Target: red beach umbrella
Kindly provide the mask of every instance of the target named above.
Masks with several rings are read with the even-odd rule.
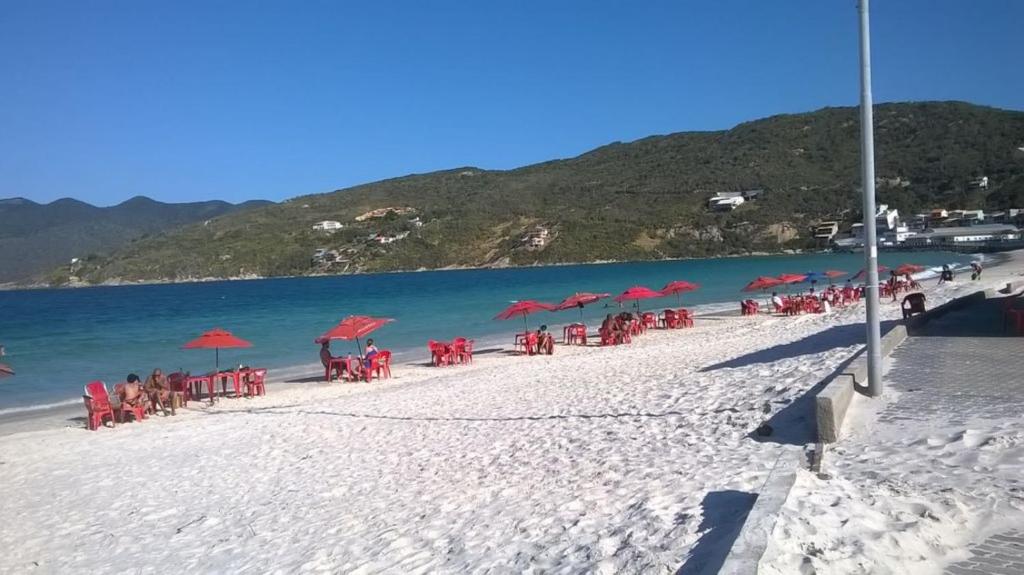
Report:
[[[570,309],[574,307],[579,307],[582,324],[583,319],[583,306],[595,303],[601,299],[611,296],[607,293],[596,294],[587,292],[578,292],[573,295],[568,297],[556,306],[556,310],[563,310]]]
[[[803,282],[806,278],[806,274],[782,274],[777,278],[781,283],[786,284],[793,284]]]
[[[782,284],[783,282],[777,278],[761,276],[750,282],[742,291],[750,291],[765,290]]]
[[[380,318],[368,316],[348,316],[333,328],[315,340],[316,344],[336,339],[343,340],[355,340],[357,344],[357,350],[361,357],[362,351],[359,339],[369,334],[394,320],[390,318]]]
[[[513,303],[495,317],[496,320],[506,320],[514,318],[518,316],[522,316],[524,323],[524,328],[529,331],[526,319],[527,315],[540,311],[555,311],[557,307],[551,304],[529,300],[524,300]]]
[[[895,270],[897,275],[901,276],[909,274],[919,273],[925,269],[924,267],[916,264],[912,264],[904,263]]]
[[[861,269],[858,273],[854,275],[852,279],[859,279],[863,277],[866,277],[867,273],[867,269]],[[877,269],[878,273],[881,274],[889,270],[886,266],[879,265]]]
[[[15,375],[14,370],[9,366],[0,362],[0,378]]]
[[[651,289],[644,286],[633,286],[614,298],[614,301],[621,303],[625,301],[634,301],[639,315],[640,312],[639,300],[643,299],[660,298],[666,294]]]
[[[677,297],[677,305],[681,305],[680,294],[697,290],[700,286],[697,284],[682,280],[669,282],[662,288],[661,293],[665,296],[675,294]]]
[[[215,367],[219,372],[219,349],[224,348],[245,348],[253,346],[250,342],[235,336],[228,331],[219,328],[215,328],[202,334],[201,336],[185,344],[181,349],[208,349],[212,348],[216,350],[216,360]]]
[[[832,279],[848,275],[848,272],[836,270],[828,270],[822,274],[831,279]]]
[[[747,292],[760,290],[763,294],[768,289],[782,284],[783,282],[777,278],[772,277],[760,276],[746,285],[742,291],[747,291]],[[766,307],[768,306],[767,299],[766,301]]]

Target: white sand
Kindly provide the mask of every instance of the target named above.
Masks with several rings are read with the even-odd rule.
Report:
[[[270,572],[436,573],[519,572],[673,573],[691,557],[711,564],[731,543],[730,537],[715,538],[713,518],[743,512],[750,502],[729,493],[756,493],[780,453],[802,447],[751,439],[750,432],[805,392],[809,374],[825,376],[854,350],[864,334],[858,326],[862,305],[819,316],[704,319],[694,329],[653,332],[617,348],[560,348],[554,357],[511,357],[496,353],[478,355],[475,366],[442,369],[404,366],[386,383],[296,387],[270,384],[267,397],[248,400],[225,399],[214,407],[193,403],[183,414],[89,432],[77,427],[26,432],[0,438],[0,572]],[[933,304],[965,288],[955,287],[928,294]],[[799,436],[798,431],[778,429],[776,436]],[[886,316],[898,315],[895,304],[886,304]]]

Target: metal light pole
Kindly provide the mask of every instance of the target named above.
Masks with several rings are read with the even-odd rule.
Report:
[[[879,303],[876,226],[875,219],[875,184],[870,56],[869,0],[859,0],[860,33],[861,87],[860,111],[861,115],[861,135],[863,210],[865,239],[865,262],[867,273],[866,303],[867,351],[868,367],[868,396],[877,397],[882,394],[882,362],[880,340]]]

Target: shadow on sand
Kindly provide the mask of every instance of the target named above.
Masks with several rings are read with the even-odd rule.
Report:
[[[703,519],[697,530],[704,532],[691,551],[684,564],[677,570],[676,575],[710,575],[718,573],[749,514],[757,498],[757,494],[732,490],[709,492],[701,503]]]
[[[702,368],[700,372],[708,372],[726,368],[737,368],[762,363],[770,363],[785,359],[824,352],[839,347],[843,347],[864,343],[866,339],[865,327],[863,323],[858,323],[832,327],[799,340],[750,353],[742,356]],[[898,322],[894,320],[881,321],[881,328],[883,335]]]

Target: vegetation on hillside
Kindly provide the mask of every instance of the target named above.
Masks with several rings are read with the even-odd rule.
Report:
[[[808,228],[821,219],[851,220],[859,216],[859,127],[857,108],[828,108],[811,113],[778,116],[742,124],[728,131],[672,134],[607,145],[571,159],[548,162],[507,171],[490,171],[469,167],[387,180],[326,194],[299,197],[280,204],[228,215],[159,236],[138,239],[112,256],[94,259],[76,273],[89,282],[381,271],[389,270],[724,255],[809,246]],[[1024,113],[951,102],[883,104],[876,111],[876,171],[881,181],[877,200],[909,213],[940,206],[950,209],[1024,207]],[[764,189],[759,198],[727,213],[709,213],[705,203],[714,192]],[[361,214],[385,207],[412,208],[414,212],[355,221]],[[333,232],[314,231],[313,223],[323,220],[339,220],[346,228]],[[523,239],[544,229],[548,234],[543,247],[529,247]],[[970,190],[967,182],[984,174],[991,182],[988,190]],[[329,252],[326,259],[311,260],[318,248]]]

